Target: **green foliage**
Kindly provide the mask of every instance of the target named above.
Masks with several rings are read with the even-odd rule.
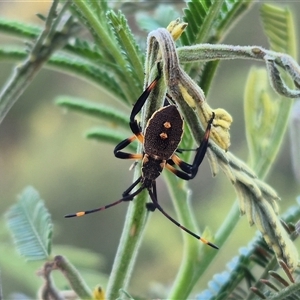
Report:
[[[266,280],[268,273],[275,269],[277,263],[275,253],[270,249],[262,238],[258,235],[245,247],[238,249],[239,254],[233,257],[230,262],[227,263],[226,268],[223,272],[214,275],[208,285],[208,289],[203,291],[197,297],[198,300],[204,300],[208,299],[213,300],[218,300],[227,299],[231,295],[233,300],[243,298],[251,299],[255,298],[255,294],[249,293],[248,289],[253,286],[254,286],[258,289],[266,291],[269,285],[267,284],[271,281]],[[283,216],[283,218],[286,223],[294,223],[298,220],[300,212],[299,197],[297,200],[297,204],[289,209]],[[278,294],[273,296],[275,300],[282,288],[280,282],[276,283]],[[258,279],[255,271],[258,269],[262,269],[263,272]],[[244,289],[241,283],[242,282],[247,285],[247,289]],[[278,298],[279,299],[285,299],[286,295]],[[300,290],[297,286],[296,291],[299,294]],[[296,292],[293,288],[292,293]],[[269,299],[272,299],[269,293]]]
[[[136,82],[140,83],[143,76],[143,62],[144,56],[142,53],[140,48],[136,42],[134,37],[128,25],[125,16],[119,11],[117,14],[112,10],[107,13],[107,16],[110,21],[115,34],[115,36],[118,42],[125,60],[128,60],[128,67],[132,73],[135,79],[133,82],[136,83]]]
[[[261,8],[261,16],[264,27],[265,32],[268,38],[271,49],[278,52],[288,53],[293,57],[297,57],[296,42],[295,38],[296,34],[291,11],[288,7],[283,8],[277,7],[273,5],[264,4]]]
[[[246,133],[249,149],[250,166],[263,178],[272,165],[277,155],[284,135],[286,131],[292,102],[281,96],[275,95],[268,83],[267,78],[267,72],[263,69],[252,69],[249,74],[248,81],[246,85],[244,100],[245,116]],[[283,9],[266,4],[261,7],[261,13],[264,29],[267,36],[272,50],[287,53],[294,57],[296,56],[295,33],[291,11],[287,9]]]
[[[162,3],[162,4],[155,9],[154,14],[149,15],[148,13],[144,12],[139,12],[136,16],[137,21],[139,28],[143,29],[145,32],[149,32],[158,28],[166,28],[172,20],[174,20],[180,17],[181,13],[174,8],[174,6]]]
[[[127,137],[125,134],[121,134],[116,132],[115,130],[107,128],[92,128],[86,132],[86,138],[96,140],[102,142],[106,142],[115,145],[119,143]],[[137,149],[137,145],[136,143],[132,143],[127,147],[134,153]]]
[[[207,0],[205,1],[194,0],[187,3],[187,8],[184,9],[184,21],[188,22],[189,26],[183,35],[182,40],[184,45],[191,45],[201,43],[219,41],[224,35],[229,26],[232,26],[235,21],[243,12],[247,10],[252,3],[252,1],[246,1],[248,2],[234,0],[216,1]]]
[[[129,109],[142,92],[143,86],[145,56],[123,13],[112,10],[108,1],[68,1],[55,13],[59,1],[54,1],[48,16],[44,18],[45,28],[41,28],[8,20],[0,19],[0,31],[31,42],[35,41],[30,49],[4,47],[0,49],[0,59],[18,59],[23,58],[24,62],[0,94],[0,115],[3,117],[43,66],[48,66],[97,84],[100,88],[113,95],[114,100],[127,105]],[[250,164],[261,178],[265,176],[275,160],[285,132],[290,108],[290,101],[278,97],[275,99],[268,85],[265,71],[253,69],[250,74],[245,94],[245,109],[246,131],[249,148]],[[52,256],[52,224],[50,215],[34,188],[26,188],[22,194],[19,201],[6,213],[8,226],[11,231],[18,251],[29,260],[49,260],[44,268],[51,266],[51,271],[59,268],[73,290],[82,298],[90,298],[92,294],[82,278],[83,272],[78,272],[62,255]],[[189,24],[180,41],[185,46],[207,42],[220,42],[239,17],[249,8],[253,1],[207,1],[191,0],[184,10],[184,20]],[[261,288],[252,268],[260,266],[263,270],[263,276],[268,271],[276,268],[276,260],[274,254],[259,237],[240,251],[229,264],[229,272],[215,275],[210,285],[219,287],[213,291],[205,291],[198,299],[225,299],[233,295],[239,297],[240,284],[245,282],[250,286]],[[132,299],[127,290],[148,215],[144,205],[147,200],[147,192],[140,194],[129,208],[114,265],[107,286],[107,299],[115,299],[120,296]],[[116,144],[128,136],[128,115],[111,106],[97,104],[84,100],[66,96],[58,98],[56,103],[63,108],[97,118],[106,125],[99,128],[89,130],[85,137]],[[253,171],[231,154],[222,152],[211,145],[208,155],[215,175],[219,166],[237,187],[242,182],[245,196],[242,200],[253,200],[258,206],[257,198],[270,196],[275,222],[267,214],[261,216],[276,225],[279,220],[276,214],[277,194],[265,183],[257,179]],[[196,243],[184,234],[184,252],[180,269],[166,298],[172,299],[188,299],[197,281],[211,264],[218,252]],[[268,5],[263,5],[261,12],[264,29],[273,50],[288,53],[295,56],[295,38],[292,18],[289,11]],[[189,185],[169,174],[165,176],[169,193],[174,202],[179,221],[196,231],[196,223],[193,212],[189,205]],[[214,77],[218,60],[202,65],[194,63],[185,65],[185,69],[192,78],[197,78],[201,69],[200,86],[207,92]],[[216,239],[222,246],[239,219],[238,205],[234,206],[215,237],[208,228],[203,234],[210,239]],[[94,254],[81,250],[70,253],[70,257],[92,268],[99,263]],[[185,128],[185,134],[182,145],[189,149],[194,147],[194,140],[189,128]],[[165,22],[164,7],[159,7],[156,13],[157,20],[153,23],[148,21],[148,27]],[[89,32],[93,38],[93,42],[74,36],[83,28]],[[298,293],[299,287],[292,284],[289,293]],[[248,219],[254,218],[253,206],[249,206]],[[292,212],[296,215],[292,222],[299,218],[300,212],[298,207]],[[287,294],[281,295],[272,293],[273,299],[283,299]],[[43,274],[45,282],[51,287],[52,280]],[[136,167],[134,181],[140,176],[140,170]],[[137,148],[136,144],[130,144],[129,149],[134,152]],[[193,151],[184,154],[185,159],[189,159]],[[60,255],[65,251],[61,248],[55,248]],[[65,21],[67,9],[72,14]],[[200,133],[204,131],[195,118]],[[274,239],[282,241],[279,233]],[[122,128],[125,133],[119,132],[115,128]],[[280,251],[286,246],[278,245]],[[84,252],[85,260],[79,256]],[[148,79],[151,74],[145,74]]]
[[[44,277],[46,283],[53,286],[52,277],[45,274],[47,268],[51,267],[50,272],[54,270],[60,270],[65,278],[65,282],[61,284],[61,278],[54,276],[55,281],[59,282],[59,287],[62,288],[68,283],[71,288],[81,297],[85,299],[91,297],[90,292],[86,284],[81,275],[70,262],[61,256],[53,256],[53,252],[63,254],[67,254],[70,259],[77,262],[78,268],[82,269],[82,273],[89,282],[96,284],[100,278],[105,282],[106,278],[103,274],[95,272],[94,268],[100,265],[100,256],[85,249],[82,256],[83,249],[74,249],[69,246],[55,246],[52,252],[52,238],[53,226],[50,215],[39,195],[33,187],[27,187],[20,196],[18,203],[14,205],[7,211],[6,216],[7,225],[13,238],[16,249],[27,261],[45,261],[43,268],[38,272],[41,277]],[[24,265],[20,263],[13,252],[2,246],[1,248],[3,256],[2,267],[8,274],[13,265],[13,272],[16,272],[15,280],[20,282],[24,281]],[[31,276],[36,269],[38,265],[31,265],[25,268],[31,271],[30,278],[26,279],[27,286],[35,292],[38,285],[36,277]]]
[[[6,214],[8,226],[12,234],[18,252],[28,260],[44,260],[50,257],[51,253],[51,240],[53,229],[50,215],[44,204],[41,200],[38,193],[31,187],[27,187],[20,196],[18,203],[11,207],[11,209]]]
[[[184,21],[188,22],[189,25],[182,38],[184,45],[190,45],[194,44],[207,42],[210,37],[212,28],[215,28],[214,23],[218,16],[220,12],[223,5],[223,1],[199,1],[195,0],[187,3],[188,8],[184,10],[185,17]]]
[[[109,14],[111,18],[110,22],[109,22],[102,8],[103,2],[102,4],[94,1],[88,1],[84,2],[74,2],[72,7],[80,19],[87,27],[94,38],[96,43],[106,61],[103,66],[110,75],[115,77],[120,89],[123,90],[123,94],[125,95],[125,101],[132,104],[132,99],[137,99],[138,93],[135,92],[139,89],[131,89],[128,87],[133,85],[142,89],[140,78],[132,77],[132,69],[138,74],[142,74],[142,70],[135,68],[138,63],[141,67],[138,57],[138,49],[132,38],[128,34],[129,30],[127,26],[121,30],[115,30],[109,25],[121,22],[122,25],[126,25],[125,19],[119,14],[119,16],[113,13]],[[123,53],[124,49],[130,49],[134,55],[129,63],[127,57]],[[128,36],[125,38],[124,33]]]
[[[182,44],[187,46],[202,43],[220,43],[230,28],[241,15],[252,5],[253,1],[239,1],[233,0],[217,1],[205,0],[207,1],[194,0],[187,2],[187,8],[184,9],[184,15],[183,20],[189,24],[181,38]],[[198,84],[203,90],[207,94],[217,68],[219,61],[212,61],[205,64],[191,64],[184,67],[191,77],[198,80]]]
[[[111,126],[119,126],[127,129],[128,125],[128,116],[122,112],[114,108],[96,103],[89,102],[85,100],[79,99],[75,99],[67,96],[63,97],[61,96],[56,100],[56,104],[71,111],[75,111],[83,113],[89,116],[95,117],[109,122]]]
[[[10,35],[16,37],[27,38],[29,39],[36,38],[40,32],[41,29],[39,27],[28,24],[26,24],[15,21],[0,18],[1,30],[2,32]]]

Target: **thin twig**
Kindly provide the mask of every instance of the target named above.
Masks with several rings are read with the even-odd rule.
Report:
[[[66,2],[62,8],[60,13],[56,17],[56,10],[59,0],[54,0],[49,12],[44,28],[24,62],[20,65],[16,67],[12,76],[2,90],[0,94],[0,124],[6,115],[28,86],[41,68],[48,60],[53,53],[58,49],[63,47],[68,43],[69,37],[78,31],[79,27],[73,20],[71,16],[67,16],[66,20],[64,20],[65,12],[69,5],[69,1]],[[58,28],[61,23],[63,30],[59,31]]]

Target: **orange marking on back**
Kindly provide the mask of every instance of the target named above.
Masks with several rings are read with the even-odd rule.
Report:
[[[167,129],[171,128],[171,123],[170,122],[166,122],[162,125]]]
[[[161,139],[167,139],[168,137],[169,136],[165,133],[163,131],[160,135]]]

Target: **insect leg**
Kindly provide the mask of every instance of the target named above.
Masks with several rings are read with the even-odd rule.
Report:
[[[69,214],[65,215],[65,218],[78,217],[80,217],[89,214],[104,210],[111,207],[126,201],[130,201],[137,195],[146,187],[142,186],[139,188],[134,192],[130,194],[129,195],[129,191],[133,189],[139,182],[141,180],[137,180],[130,186],[130,190],[127,190],[128,192],[124,197],[116,201],[111,203],[104,206],[89,210],[77,212],[78,213]]]
[[[156,77],[144,91],[142,94],[138,99],[134,105],[132,111],[131,110],[130,120],[129,124],[132,131],[137,137],[141,143],[143,143],[143,139],[141,136],[141,130],[139,125],[138,124],[136,118],[135,120],[136,115],[140,112],[152,90],[154,89],[158,82],[161,76],[161,72],[158,66],[158,74]]]
[[[185,180],[188,180],[193,179],[196,175],[198,171],[198,169],[203,160],[207,150],[210,132],[213,120],[215,116],[214,112],[212,116],[212,117],[209,121],[202,141],[197,151],[194,159],[193,164],[189,164],[183,161],[175,154],[171,157],[171,160],[177,165],[186,173],[187,173],[189,178]],[[168,169],[174,173],[176,175],[181,178],[185,179],[179,171],[174,168],[167,165]]]
[[[188,168],[188,172],[186,172],[179,170],[174,167],[173,168],[173,164],[175,164],[173,160],[174,154],[172,157],[172,160],[168,160],[166,165],[165,167],[175,175],[180,178],[184,180],[188,180],[192,179],[189,172],[191,170],[189,169]],[[181,161],[179,157],[176,156],[181,163],[183,163],[183,161]],[[191,165],[190,166],[191,168]]]
[[[132,183],[122,194],[123,197],[126,197],[128,194],[129,196],[129,194],[136,185],[140,182],[142,177],[140,176],[137,180]]]
[[[157,85],[159,78],[160,80],[161,74],[159,67],[158,70],[158,74],[156,77],[149,85],[144,91],[138,99],[134,105],[130,116],[130,123],[134,123],[136,122],[135,119],[136,115],[140,112],[146,101],[148,97],[151,92],[155,87]]]
[[[143,158],[143,154],[137,154],[127,153],[120,150],[124,149],[126,147],[136,139],[137,139],[137,136],[135,135],[131,137],[124,140],[117,145],[114,149],[114,153],[115,157],[122,159],[141,159]],[[144,139],[144,136],[140,133],[142,140]]]
[[[156,202],[152,200],[153,201],[151,202],[146,203],[146,207],[148,211],[154,212],[157,207]],[[153,199],[157,199],[157,193],[156,186],[156,182],[154,181],[152,185],[152,187]],[[150,194],[150,190],[148,189],[149,194]],[[152,199],[152,197],[150,198]]]
[[[213,248],[218,249],[218,247],[217,246],[198,235],[183,226],[169,215],[170,214],[167,214],[159,204],[157,200],[156,193],[155,182],[152,190],[149,188],[148,187],[149,194],[153,203],[153,206],[157,209],[168,219],[174,224],[192,236]]]

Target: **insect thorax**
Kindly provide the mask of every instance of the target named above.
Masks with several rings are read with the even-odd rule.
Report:
[[[149,185],[160,175],[165,166],[166,161],[162,160],[157,157],[150,156],[146,154],[145,154],[143,158],[142,165],[142,177],[146,187],[147,185],[147,181]]]

